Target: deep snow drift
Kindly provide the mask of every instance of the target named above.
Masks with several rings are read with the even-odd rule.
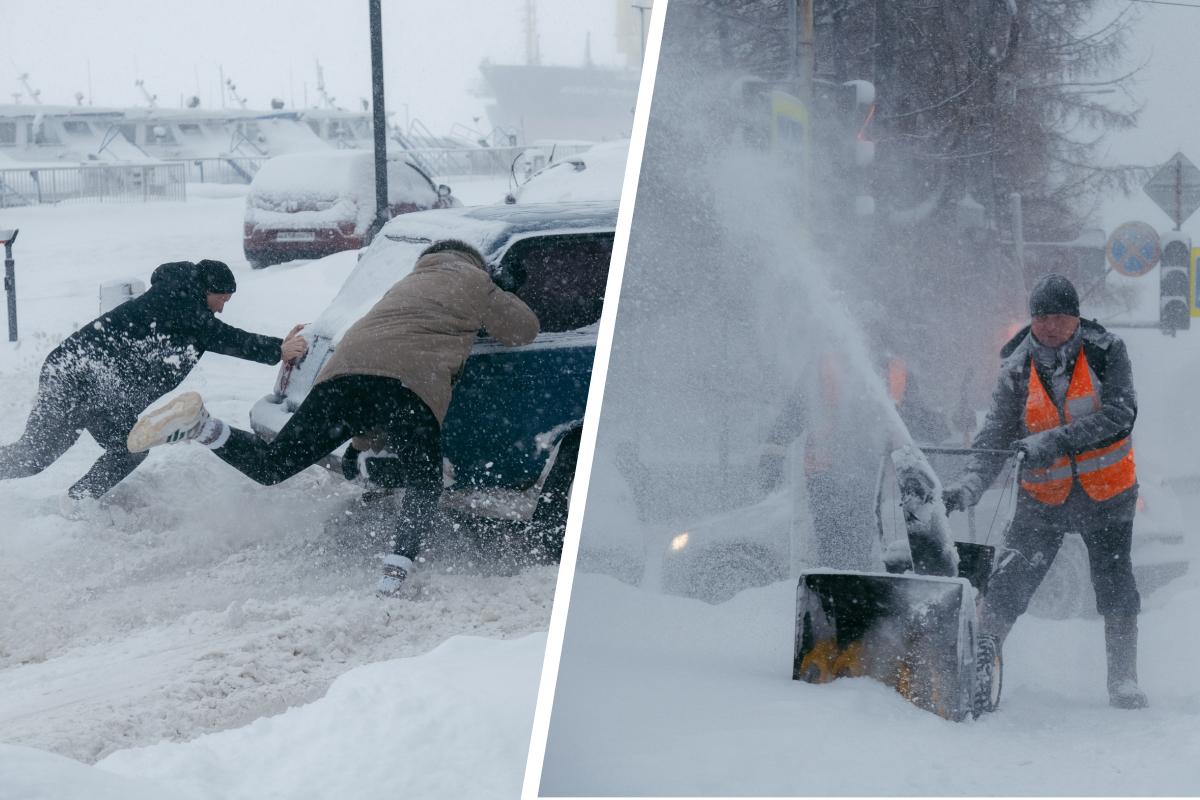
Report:
[[[5,519],[0,545],[0,740],[91,763],[120,750],[234,728],[319,698],[339,675],[363,664],[428,652],[459,633],[505,640],[545,629],[554,582],[553,568],[531,569],[512,577],[430,571],[419,578],[412,598],[385,604],[372,595],[378,566],[371,548],[337,545],[324,534],[324,523],[355,496],[345,482],[315,467],[276,487],[259,487],[204,451],[190,446],[159,449],[103,502],[63,512],[59,498],[101,452],[86,434],[63,459],[35,478],[0,482],[0,514]],[[21,340],[0,345],[0,441],[13,441],[24,427],[42,358],[64,336],[97,315],[98,283],[131,276],[146,281],[155,266],[168,260],[218,258],[233,266],[239,286],[222,319],[246,329],[282,335],[295,323],[310,321],[328,303],[355,262],[354,252],[252,272],[241,255],[242,190],[192,185],[187,203],[134,205],[68,205],[0,211],[0,224],[22,230],[15,249]],[[394,694],[377,702],[401,704],[370,732],[400,752],[411,735],[422,769],[394,774],[389,787],[446,791],[446,796],[514,794],[519,782],[542,646],[534,636],[506,648],[484,640],[446,644],[432,660],[381,667],[374,676],[396,681]],[[433,758],[462,739],[460,727],[417,724],[454,698],[437,687],[423,688],[433,673],[465,675],[494,657],[512,665],[492,706],[476,709],[516,738],[483,748],[475,793],[453,778],[462,764]],[[209,353],[181,388],[198,390],[215,413],[245,427],[249,405],[271,389],[276,369]],[[26,796],[37,775],[89,774],[97,796],[107,784],[118,797],[130,785],[91,770],[82,774],[44,755],[4,748],[0,796]],[[205,745],[195,749],[225,783],[193,786],[200,796],[228,796],[244,777],[250,761],[222,761]],[[466,202],[500,200],[504,181],[451,181]],[[325,705],[346,727],[320,725],[335,739],[363,715],[359,705]],[[148,762],[131,755],[105,761],[128,774],[148,774]],[[256,728],[267,747],[290,723]],[[161,753],[151,761],[182,766],[187,757]],[[43,785],[47,797],[67,796],[67,789],[53,782]],[[154,776],[183,794],[170,768]],[[366,793],[364,783],[347,785],[347,796]],[[248,732],[235,748],[253,753]],[[260,782],[245,790],[249,796],[271,788]]]

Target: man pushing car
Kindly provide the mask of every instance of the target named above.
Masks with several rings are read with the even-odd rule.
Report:
[[[492,283],[481,254],[467,243],[448,239],[425,248],[410,273],[399,281],[360,319],[349,328],[316,379],[313,389],[271,443],[210,416],[198,394],[187,393],[144,415],[128,436],[129,451],[140,452],[160,444],[195,440],[247,476],[264,485],[277,484],[313,464],[352,438],[366,437],[382,446],[385,455],[360,459],[369,478],[382,486],[404,486],[401,519],[377,589],[382,595],[398,595],[434,518],[442,486],[441,427],[457,380],[481,328],[508,346],[530,343],[539,333],[539,320],[522,300]]]
[[[151,289],[83,326],[52,351],[43,362],[37,395],[23,434],[15,443],[0,448],[0,480],[37,475],[64,454],[86,429],[106,452],[68,492],[69,498],[101,497],[145,460],[145,453],[130,453],[125,441],[139,414],[156,399],[180,385],[207,350],[266,364],[302,358],[308,347],[297,326],[283,339],[246,332],[215,319],[236,290],[235,276],[226,264],[209,259],[198,262],[173,262],[160,265],[151,276]]]

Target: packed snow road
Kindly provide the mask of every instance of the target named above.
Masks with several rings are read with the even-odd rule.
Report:
[[[259,487],[197,447],[161,448],[104,500],[63,508],[65,490],[101,452],[86,434],[68,454],[38,477],[0,482],[0,741],[33,746],[91,763],[118,749],[227,729],[320,697],[336,676],[360,664],[427,652],[456,633],[507,639],[546,627],[555,569],[537,567],[509,577],[429,571],[419,579],[410,599],[384,603],[372,595],[378,567],[373,548],[330,542],[324,524],[354,500],[355,489],[316,467],[275,488]],[[251,272],[241,254],[241,194],[193,186],[187,203],[115,206],[71,205],[4,211],[3,226],[22,229],[15,249],[21,341],[0,346],[0,439],[8,443],[20,434],[35,391],[42,358],[65,336],[96,315],[99,282],[127,277],[146,279],[155,266],[170,260],[221,259],[234,267],[239,288],[222,319],[241,328],[277,335],[314,317],[329,301],[354,263],[354,253]],[[215,412],[245,427],[249,406],[271,387],[275,368],[208,354],[182,387],[200,391]],[[478,194],[500,196],[502,185]]]

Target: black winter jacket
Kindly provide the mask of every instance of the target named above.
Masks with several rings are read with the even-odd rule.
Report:
[[[120,405],[140,410],[180,384],[207,350],[268,364],[278,363],[282,339],[250,333],[219,321],[207,305],[207,292],[196,265],[190,262],[173,262],[160,265],[151,276],[151,286],[144,294],[125,303],[89,323],[63,341],[46,359],[50,374],[65,381],[73,391],[83,395],[76,401],[91,405]]]
[[[1130,359],[1124,342],[1099,324],[1089,320],[1081,320],[1081,349],[1100,383],[1100,410],[1046,432],[1052,441],[1054,454],[1070,456],[1110,444],[1130,435],[1137,415],[1137,404]],[[1017,440],[1025,436],[1024,415],[1032,361],[1031,336],[1028,326],[1015,335],[1001,350],[1002,362],[1000,376],[985,423],[973,442],[973,448],[1011,449]],[[977,500],[1003,468],[1004,457],[975,456],[971,461],[962,480],[962,486]],[[1043,384],[1050,387],[1051,377],[1039,372]],[[1073,374],[1074,360],[1067,367],[1067,375]]]

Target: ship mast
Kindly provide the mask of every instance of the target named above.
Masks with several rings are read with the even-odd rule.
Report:
[[[320,101],[327,109],[336,109],[335,98],[331,97],[327,94],[323,76],[323,70],[318,60],[314,58],[315,62],[317,78],[317,90]]]
[[[536,17],[536,0],[526,0],[525,7],[526,63],[531,66],[540,65],[540,51]]]

